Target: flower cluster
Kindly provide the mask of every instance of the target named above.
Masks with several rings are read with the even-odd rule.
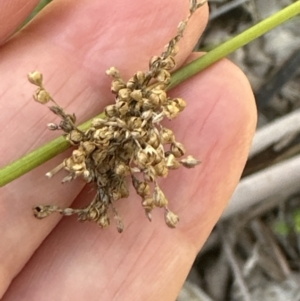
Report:
[[[64,215],[77,214],[80,221],[92,221],[104,228],[110,224],[110,208],[117,223],[117,228],[120,233],[123,229],[123,225],[114,204],[119,199],[128,197],[129,192],[126,178],[131,177],[132,184],[139,196],[147,217],[151,220],[151,212],[155,207],[164,208],[165,212],[165,222],[170,227],[175,227],[178,221],[178,216],[169,210],[167,198],[157,183],[158,177],[166,177],[169,171],[183,166],[189,168],[196,165],[200,162],[190,156],[182,158],[186,152],[184,146],[176,140],[173,131],[163,126],[161,122],[164,118],[173,119],[185,108],[186,104],[182,98],[172,98],[167,95],[166,90],[171,78],[170,72],[175,66],[175,56],[178,51],[177,44],[182,36],[188,20],[197,8],[204,4],[190,0],[190,13],[187,19],[179,24],[177,35],[167,44],[163,53],[150,59],[148,72],[139,71],[126,82],[116,68],[112,67],[106,73],[112,77],[111,91],[115,96],[115,103],[106,107],[103,118],[95,118],[88,129],[84,131],[79,129],[76,125],[76,117],[66,113],[53,99],[44,87],[42,75],[36,71],[29,74],[29,81],[38,87],[33,99],[43,104],[51,102],[55,104],[49,109],[61,118],[61,122],[57,124],[48,124],[48,128],[52,130],[63,130],[67,141],[74,146],[73,154],[46,176],[51,177],[58,171],[64,168],[69,173],[62,181],[67,182],[81,176],[87,183],[94,183],[97,192],[92,202],[84,208],[79,209],[67,208],[63,209],[53,205],[41,205],[34,207],[34,215],[38,218],[43,218],[54,212],[58,212]]]

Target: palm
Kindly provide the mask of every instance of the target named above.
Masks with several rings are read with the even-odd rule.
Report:
[[[76,222],[73,217],[61,219],[56,214],[40,222],[32,216],[31,207],[40,203],[46,204],[51,203],[67,206],[74,202],[74,207],[84,206],[93,196],[94,192],[80,180],[63,186],[59,183],[63,176],[57,175],[53,180],[47,180],[43,175],[59,163],[65,155],[60,156],[1,189],[0,222],[1,233],[0,250],[0,296],[5,300],[57,300],[172,300],[176,297],[194,259],[225,206],[237,183],[246,159],[255,124],[255,112],[251,90],[247,81],[241,72],[229,62],[224,60],[191,79],[172,91],[173,95],[183,97],[188,103],[186,110],[170,125],[175,131],[177,140],[184,143],[189,153],[201,160],[202,165],[190,171],[182,169],[171,173],[167,180],[161,181],[161,186],[170,201],[170,208],[181,216],[177,230],[171,230],[164,225],[162,212],[155,210],[152,223],[145,218],[139,199],[132,190],[130,198],[116,203],[125,225],[125,232],[120,236],[113,225],[108,230],[101,230],[93,224]],[[80,121],[86,120],[102,110],[105,105],[113,101],[110,91],[110,78],[105,75],[105,70],[112,66],[117,67],[126,79],[136,71],[147,69],[147,62],[152,55],[160,53],[162,48],[174,33],[177,23],[187,15],[187,1],[113,1],[77,1],[57,0],[47,7],[33,23],[2,46],[0,66],[2,77],[0,85],[1,104],[0,121],[1,153],[0,166],[4,166],[54,137],[44,126],[54,118],[47,110],[30,99],[33,89],[26,81],[26,73],[35,69],[43,72],[47,86],[56,100],[70,112],[77,112]],[[192,48],[204,27],[207,20],[207,8],[201,8],[190,22],[177,59],[179,65],[191,57]],[[0,29],[0,40],[5,38],[37,1],[30,0],[22,10],[18,0],[13,0],[0,11],[9,26]],[[11,14],[11,8],[19,13]]]

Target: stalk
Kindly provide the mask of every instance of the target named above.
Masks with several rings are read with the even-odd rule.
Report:
[[[239,48],[245,45],[285,22],[300,13],[300,1],[297,1],[271,16],[262,21],[240,34],[217,47],[206,54],[180,69],[172,74],[170,86],[168,86],[168,90],[178,85],[196,74],[200,72]],[[0,187],[1,187],[9,183],[46,162],[69,148],[70,144],[62,137],[58,137],[50,142],[45,144],[37,149],[8,165],[0,169]],[[87,129],[92,121],[95,117],[103,116],[103,112],[79,126],[80,129]]]

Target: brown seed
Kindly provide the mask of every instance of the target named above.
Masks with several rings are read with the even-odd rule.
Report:
[[[183,166],[188,168],[192,168],[201,163],[200,162],[200,161],[189,155],[190,156],[188,156],[180,161],[180,162]]]
[[[184,155],[186,151],[182,143],[178,142],[173,142],[171,145],[171,153],[177,158],[178,158]]]
[[[129,109],[128,103],[124,101],[118,101],[116,105],[117,110],[120,115],[123,116],[128,113]]]
[[[131,130],[138,129],[140,128],[142,123],[142,119],[139,117],[129,117],[127,123],[128,128]]]
[[[172,130],[171,130],[167,128],[162,128],[162,130],[160,132],[160,139],[162,144],[168,144],[174,142],[175,138],[175,136]]]
[[[157,56],[153,56],[150,60],[149,63],[149,68],[150,68],[155,65],[159,64],[161,61],[161,57]]]
[[[110,180],[106,174],[102,174],[96,173],[97,177],[96,175],[96,182],[99,187],[103,187],[108,185],[110,181]]]
[[[70,169],[75,172],[78,172],[82,171],[82,173],[85,168],[85,164],[83,163],[79,163],[81,164],[72,164]],[[80,172],[79,174],[81,174]]]
[[[90,208],[87,214],[87,219],[90,221],[97,221],[98,217],[99,219],[99,214],[100,214],[98,209],[95,207],[91,207],[93,208]]]
[[[111,88],[112,93],[117,94],[121,89],[126,88],[126,86],[123,80],[119,79],[116,79],[112,81]]]
[[[143,168],[144,167],[149,163],[148,160],[148,156],[144,150],[143,149],[139,149],[136,154],[136,163],[139,167]]]
[[[118,70],[114,67],[110,67],[106,72],[106,74],[114,78],[120,78],[120,74]]]
[[[170,70],[174,69],[176,65],[175,60],[173,57],[170,56],[168,57],[162,61],[162,63],[163,65],[166,70]]]
[[[70,157],[71,158],[64,159],[63,164],[63,165],[67,171],[71,171],[72,167],[72,166],[74,163],[72,158]]]
[[[160,208],[165,207],[168,205],[168,201],[165,196],[161,189],[157,186],[156,186],[154,190],[153,197],[155,206]]]
[[[94,118],[92,121],[91,126],[97,128],[101,127],[107,123],[107,119],[101,118],[97,117],[99,118]]]
[[[148,121],[152,116],[153,115],[153,111],[151,110],[147,110],[143,112],[141,116],[141,117],[144,121]]]
[[[143,170],[142,170],[144,178],[145,181],[148,182],[154,182],[156,179],[157,178],[156,173],[153,167],[153,166],[149,165],[151,166],[146,166],[148,167]]]
[[[140,113],[142,110],[143,104],[143,100],[138,102],[133,103],[132,109],[132,113],[133,112],[137,113],[138,112]]]
[[[124,101],[129,101],[131,97],[130,98],[131,90],[127,88],[125,88],[120,90],[119,89],[118,96],[119,100]]]
[[[177,160],[173,154],[169,154],[167,158],[166,159],[166,165],[168,169],[177,169],[181,166],[179,162]]]
[[[126,87],[131,90],[134,90],[136,88],[137,84],[136,79],[135,77],[131,77],[126,84]]]
[[[83,172],[83,177],[88,184],[93,178],[90,171],[85,169]]]
[[[179,23],[178,27],[178,31],[181,36],[184,31],[186,27],[187,23],[186,21],[183,21]]]
[[[174,44],[176,45],[172,45],[170,53],[170,55],[174,57],[178,53],[179,49],[178,45]],[[166,52],[168,48],[170,48],[169,45],[169,44],[167,44],[164,49],[165,49]]]
[[[161,105],[165,103],[167,99],[167,95],[165,91],[161,89],[156,88],[152,90],[151,90],[150,94],[149,99],[155,106]]]
[[[43,76],[39,71],[36,71],[32,72],[28,74],[28,78],[29,82],[37,86],[42,87],[43,81]]]
[[[165,215],[165,221],[167,225],[171,228],[175,228],[177,224],[179,221],[179,217],[174,213],[168,210],[166,210]]]
[[[105,215],[101,215],[99,219],[97,221],[98,225],[102,228],[107,228],[110,224],[110,220],[108,216],[107,215],[106,213]]]
[[[144,83],[145,77],[145,72],[141,71],[139,71],[135,74],[134,78],[138,86],[140,86]]]
[[[156,150],[157,149],[154,149],[151,145],[147,144],[144,150],[146,153],[148,157],[148,163],[151,164],[153,163],[156,164],[162,160],[163,159]]]
[[[129,175],[130,171],[129,167],[123,162],[119,162],[115,167],[115,169],[114,170],[117,175],[120,175],[125,176]]]
[[[142,107],[144,111],[153,110],[151,109],[155,108],[156,104],[152,103],[154,102],[152,101],[151,100],[147,98],[143,98],[142,101]]]
[[[165,115],[165,113],[163,112],[161,112],[157,114],[154,113],[152,119],[152,123],[154,124],[158,124],[164,119]]]
[[[41,205],[33,207],[33,212],[35,217],[39,219],[42,219],[48,216],[55,211],[57,207],[55,206],[48,205],[46,206]]]
[[[164,177],[166,177],[168,174],[168,169],[164,160],[161,161],[157,164],[153,166],[154,169],[157,176]]]
[[[153,131],[151,131],[148,135],[146,142],[150,145],[155,149],[160,145],[160,140],[157,134]]]
[[[151,210],[149,210],[145,209],[145,214],[149,221],[151,222],[152,220]]]
[[[177,107],[179,110],[180,111],[181,111],[186,107],[186,103],[184,99],[180,98],[176,98],[171,100],[175,102]]]
[[[105,111],[105,115],[108,117],[112,117],[117,116],[118,112],[117,107],[116,109],[116,105],[108,105],[107,107],[106,105]]]
[[[48,129],[53,131],[54,130],[58,130],[59,128],[57,124],[52,123],[48,123],[47,125]]]
[[[42,88],[40,88],[36,90],[33,96],[34,100],[42,104],[46,104],[47,103],[51,100],[51,96],[50,95],[47,91]]]
[[[164,159],[165,155],[165,153],[164,148],[162,144],[160,144],[156,149],[156,156],[160,158],[160,159],[155,162],[157,163]]]
[[[117,219],[117,229],[119,233],[122,233],[124,229],[124,226],[121,220],[119,219]]]
[[[114,191],[111,191],[111,197],[112,201],[116,201],[120,199],[121,199],[121,195],[120,191],[116,190],[112,190]]]
[[[176,104],[174,102],[172,103],[169,102],[168,104],[163,107],[163,109],[165,116],[169,119],[173,119],[177,117],[180,111]]]
[[[171,77],[170,73],[167,70],[161,69],[156,77],[157,80],[162,83],[167,85],[168,84],[170,83],[170,79]]]
[[[122,119],[118,118],[116,120],[117,125],[121,128],[126,128],[127,126],[126,122]]]
[[[105,150],[98,149],[96,150],[92,153],[92,157],[94,161],[97,165],[101,163],[106,157],[107,155],[107,151]]]
[[[83,141],[81,145],[84,151],[87,155],[89,155],[94,151],[96,147],[94,143],[95,142],[87,141]]]
[[[141,101],[143,97],[142,91],[140,90],[134,90],[130,93],[130,97],[135,100],[137,101]]]
[[[71,144],[75,145],[79,143],[82,139],[83,137],[82,133],[77,130],[73,130],[66,136],[66,140],[70,142]]]
[[[73,159],[75,163],[81,163],[85,162],[85,153],[79,150],[74,150],[72,153],[72,159]]]
[[[150,211],[153,209],[154,209],[155,206],[153,198],[146,198],[142,201],[142,205],[145,210]]]
[[[95,130],[93,134],[93,139],[97,141],[98,143],[102,140],[106,138],[106,134],[108,133],[108,126],[104,126],[100,128]]]
[[[137,179],[133,177],[133,183],[134,187],[136,190],[137,194],[144,198],[150,195],[150,187],[148,183],[146,182],[141,182],[137,180]]]

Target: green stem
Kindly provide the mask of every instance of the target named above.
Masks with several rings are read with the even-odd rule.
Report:
[[[285,22],[300,13],[300,0],[295,3],[290,5],[278,12],[262,21],[233,38],[225,42],[198,59],[197,59],[179,70],[172,74],[171,84],[170,82],[169,88],[172,88],[176,86],[194,75],[238,49],[271,30]]]
[[[189,64],[172,74],[171,82],[168,89],[170,89],[176,86],[214,63],[260,36],[300,13],[300,1],[298,1],[266,19],[230,40],[217,47],[203,56]],[[70,147],[69,143],[62,137],[60,137],[44,145],[32,152],[6,166],[0,170],[0,187],[1,187],[30,171],[66,150]],[[92,120],[89,120],[80,126],[81,129],[87,129]]]

